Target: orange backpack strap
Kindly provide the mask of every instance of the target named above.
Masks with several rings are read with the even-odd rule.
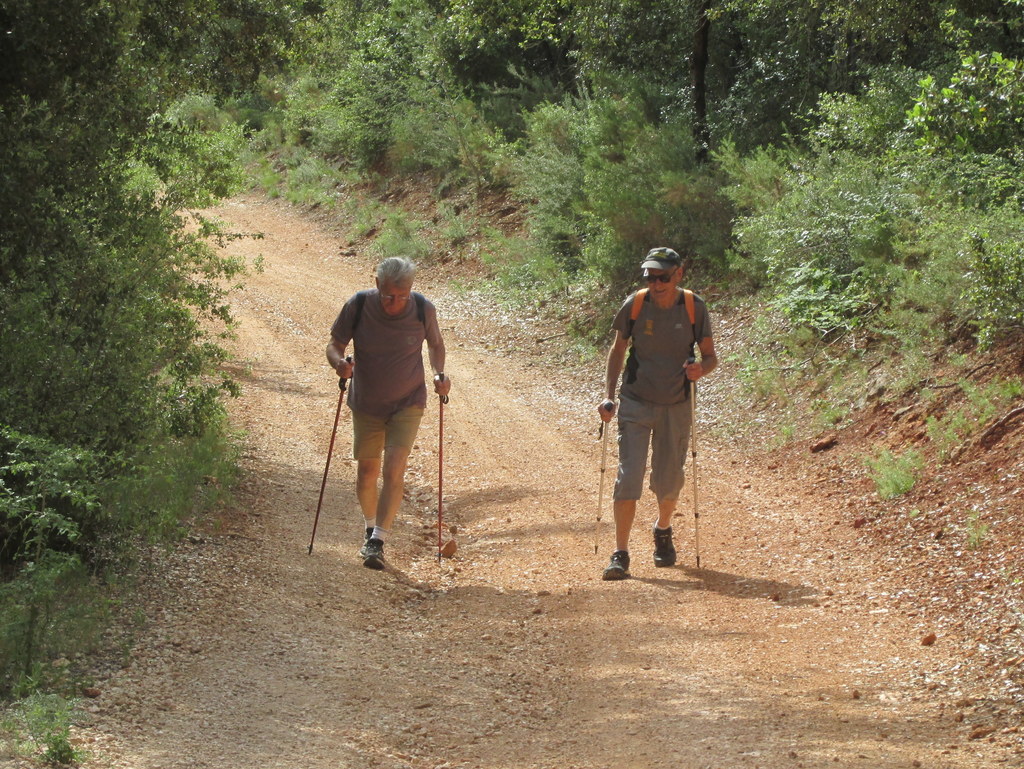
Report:
[[[644,288],[637,291],[634,297],[630,312],[627,337],[632,337],[632,330],[636,320],[641,312],[643,304],[648,295],[648,289]]]
[[[649,289],[644,288],[637,291],[634,298],[630,314],[630,320],[635,322],[641,311],[643,303],[645,300]]]
[[[683,289],[686,309],[692,326],[695,326],[695,310],[694,293],[688,289]]]

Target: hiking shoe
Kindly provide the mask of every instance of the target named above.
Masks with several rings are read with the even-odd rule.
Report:
[[[361,549],[359,553],[363,558],[363,565],[368,568],[379,570],[384,569],[383,541],[375,538],[369,538]]]
[[[373,531],[373,527],[366,527],[365,532],[364,541],[364,545],[372,537]]]
[[[657,567],[669,567],[674,565],[676,561],[676,552],[672,540],[672,528],[670,527],[666,530],[654,529],[654,565]]]
[[[623,550],[619,550],[612,553],[609,565],[604,569],[602,579],[605,580],[621,580],[629,577],[629,569],[630,557],[628,552]]]

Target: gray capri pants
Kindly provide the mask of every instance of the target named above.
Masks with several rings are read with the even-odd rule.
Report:
[[[649,487],[659,502],[678,499],[684,483],[684,465],[690,433],[690,404],[688,400],[676,404],[662,405],[621,397],[618,412],[618,431],[619,463],[613,498],[617,500],[637,500],[641,497],[644,477],[647,467],[648,451],[651,447],[651,471]]]

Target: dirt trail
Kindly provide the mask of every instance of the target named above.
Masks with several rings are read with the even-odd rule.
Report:
[[[549,367],[512,342],[493,311],[422,276],[417,285],[439,305],[454,391],[445,413],[446,517],[458,527],[459,552],[453,560],[436,561],[437,403],[430,403],[413,459],[407,496],[388,547],[389,571],[367,571],[356,556],[362,525],[354,496],[349,420],[344,411],[314,553],[306,553],[337,397],[336,380],[323,359],[328,329],[344,298],[371,283],[370,260],[344,251],[338,236],[282,204],[241,198],[219,212],[239,231],[264,233],[266,239],[236,241],[230,249],[267,260],[235,302],[241,324],[236,347],[244,396],[232,406],[235,422],[248,432],[237,510],[217,529],[193,538],[168,567],[175,589],[93,705],[93,719],[75,735],[91,752],[88,767],[260,769],[299,767],[594,769],[598,767],[700,769],[831,767],[956,769],[1022,765],[1000,740],[970,739],[953,706],[928,694],[928,671],[942,661],[943,648],[921,646],[919,629],[894,608],[886,581],[824,501],[753,457],[736,453],[709,423],[701,426],[701,572],[694,568],[691,500],[684,498],[676,526],[683,566],[655,570],[645,524],[635,533],[633,579],[617,584],[599,580],[613,541],[608,510],[597,556],[593,550],[600,445],[594,433],[599,363],[585,380]],[[654,519],[653,501],[644,498],[640,519]]]

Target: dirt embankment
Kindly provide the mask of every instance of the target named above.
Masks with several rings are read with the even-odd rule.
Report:
[[[437,562],[438,403],[430,403],[413,459],[405,502],[387,549],[388,571],[367,571],[356,556],[362,525],[353,491],[349,419],[343,414],[315,546],[306,554],[339,390],[323,356],[328,329],[344,298],[372,283],[370,259],[344,246],[337,234],[279,203],[239,198],[219,213],[239,231],[264,233],[264,239],[235,241],[229,249],[267,262],[235,301],[240,323],[236,348],[244,394],[232,407],[235,423],[246,430],[243,480],[236,507],[215,528],[199,533],[166,563],[167,589],[123,668],[105,680],[75,741],[91,751],[88,767],[262,769],[269,767],[419,769],[446,767],[711,769],[825,767],[960,769],[1023,765],[1009,703],[994,703],[973,679],[955,677],[961,650],[943,638],[923,646],[931,618],[907,610],[888,566],[850,522],[844,498],[825,494],[819,481],[838,460],[826,453],[773,459],[755,444],[737,448],[717,425],[716,392],[731,377],[728,364],[711,376],[700,397],[700,569],[695,568],[693,501],[689,486],[675,522],[680,565],[656,570],[650,560],[653,501],[643,499],[633,545],[633,579],[617,584],[599,580],[612,544],[609,508],[596,526],[600,447],[595,433],[601,361],[571,367],[553,365],[535,355],[535,339],[559,330],[526,328],[472,293],[452,291],[424,271],[417,286],[439,306],[454,390],[444,413],[445,520],[456,527],[457,555]],[[727,358],[734,328],[721,317],[718,346]]]

